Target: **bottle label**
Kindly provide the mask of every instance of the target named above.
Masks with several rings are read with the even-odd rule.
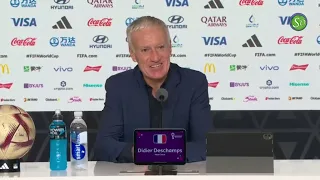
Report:
[[[50,133],[50,139],[66,139],[66,126],[64,125],[59,125],[51,124],[50,126],[50,130],[49,135]]]
[[[82,160],[85,156],[87,152],[86,151],[86,146],[85,148],[87,141],[87,132],[83,132],[79,133],[75,132],[71,132],[71,152],[73,159],[78,160]]]

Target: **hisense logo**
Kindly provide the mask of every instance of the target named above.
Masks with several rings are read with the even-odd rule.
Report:
[[[88,88],[100,88],[104,86],[101,84],[83,84],[83,87]]]
[[[309,83],[301,83],[291,82],[290,81],[289,86],[309,86]]]

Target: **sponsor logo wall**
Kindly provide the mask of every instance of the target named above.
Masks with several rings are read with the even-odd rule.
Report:
[[[319,18],[320,8],[320,1],[288,0],[267,1],[263,0],[199,0],[195,2],[188,0],[60,0],[1,0],[0,5],[1,15],[0,19],[4,27],[0,36],[0,104],[15,104],[29,111],[51,111],[58,108],[64,111],[82,110],[87,111],[101,111],[104,105],[105,95],[104,83],[106,79],[112,75],[135,68],[136,64],[130,59],[125,31],[127,26],[140,16],[149,15],[161,18],[167,25],[170,31],[173,51],[171,61],[181,66],[201,71],[207,76],[211,108],[213,110],[290,110],[319,109],[320,92],[320,81],[316,78],[320,72],[320,22]]]

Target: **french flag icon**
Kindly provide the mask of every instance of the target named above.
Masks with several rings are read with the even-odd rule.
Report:
[[[153,140],[154,144],[166,144],[167,140],[167,138],[166,134],[156,134],[153,136]]]

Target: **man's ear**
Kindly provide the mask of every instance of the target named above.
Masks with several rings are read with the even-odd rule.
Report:
[[[136,60],[135,54],[133,49],[132,51],[132,47],[129,46],[129,52],[131,57],[134,62],[138,62]]]

